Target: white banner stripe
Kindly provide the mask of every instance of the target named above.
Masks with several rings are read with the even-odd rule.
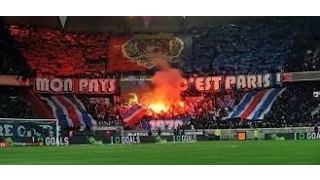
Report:
[[[67,110],[65,106],[63,105],[62,104],[55,96],[51,96],[53,101],[55,101],[62,109],[64,113],[64,115],[65,115],[69,125],[75,126],[74,125],[72,119],[71,119]]]
[[[58,118],[59,122],[61,119],[59,119],[56,111],[57,109],[56,105],[52,102],[53,100],[48,99],[50,98],[43,97],[40,95],[39,97],[43,100],[47,101],[47,104],[52,108],[53,114],[57,120]],[[66,115],[66,119],[69,126],[73,126],[73,122],[68,120]],[[63,110],[62,106],[61,109]]]
[[[83,110],[87,112],[87,114],[91,120],[91,123],[94,125],[96,125],[96,121],[92,116],[90,113],[89,114],[85,107],[83,103],[74,95],[72,95],[74,99],[78,102],[83,109]]]
[[[254,110],[247,118],[248,119],[252,119],[254,117],[255,113],[257,113],[261,107],[264,103],[265,101],[273,90],[276,90],[274,89],[269,89],[263,96],[260,101],[257,105]]]
[[[64,100],[66,100],[70,105],[71,103],[71,105],[75,110],[82,125],[86,127],[86,125],[83,119],[84,119],[82,114],[79,110],[76,105],[72,103],[69,99],[64,96],[62,96]]]
[[[236,117],[237,118],[242,117],[240,116],[244,113],[254,100],[255,98],[259,93],[257,93],[253,96],[252,96],[250,100],[245,107]]]
[[[266,107],[266,109],[259,117],[259,119],[263,119],[266,114],[270,111],[272,106],[275,101],[286,89],[287,88],[283,88],[274,98],[270,104],[269,105],[267,109]]]
[[[249,93],[246,93],[239,103],[234,107],[233,106],[232,111],[228,116],[228,118],[231,118],[234,113],[235,112],[236,112],[238,108],[243,102],[245,100]]]
[[[47,103],[51,108],[53,112],[53,114],[56,119],[58,119],[57,113],[56,110],[56,106],[52,103],[54,102],[51,102],[48,98],[44,97],[43,98],[41,95],[39,96],[40,98],[41,99],[47,102]]]

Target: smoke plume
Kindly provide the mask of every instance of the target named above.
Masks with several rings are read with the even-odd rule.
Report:
[[[147,99],[149,104],[160,104],[164,105],[167,109],[170,109],[173,105],[177,105],[181,100],[181,94],[180,85],[182,81],[183,78],[180,70],[179,69],[171,68],[167,61],[164,58],[160,57],[156,57],[152,60],[156,67],[160,68],[159,69],[152,78],[152,83],[154,87],[154,89],[153,93],[151,93]]]

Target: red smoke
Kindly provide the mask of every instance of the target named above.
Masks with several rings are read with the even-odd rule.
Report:
[[[152,78],[152,83],[154,86],[154,91],[147,96],[146,100],[148,107],[156,113],[166,112],[171,111],[173,107],[179,106],[183,107],[183,103],[181,101],[181,90],[180,86],[183,79],[181,72],[177,69],[171,68],[167,61],[161,57],[155,57],[154,60],[154,65],[160,69]]]

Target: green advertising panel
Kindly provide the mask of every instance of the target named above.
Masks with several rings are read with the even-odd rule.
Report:
[[[293,133],[273,133],[271,134],[265,134],[265,140],[294,140],[295,138],[295,134]]]
[[[298,140],[320,140],[320,133],[315,133],[316,132],[312,133],[297,133],[295,134],[295,138]]]

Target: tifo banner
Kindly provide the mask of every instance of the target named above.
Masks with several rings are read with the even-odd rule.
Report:
[[[228,118],[237,118],[254,120],[258,120],[263,119],[265,114],[267,114],[270,110],[272,105],[279,95],[283,94],[281,93],[286,89],[282,88],[272,88],[270,89],[266,89],[258,91],[250,91],[247,93],[245,95],[242,99],[238,104],[234,106],[232,111],[228,116]]]
[[[158,130],[160,128],[162,130],[171,130],[176,129],[179,125],[181,126],[190,122],[190,119],[186,118],[184,119],[176,119],[160,120],[162,119],[156,120],[141,120],[140,123],[141,128],[145,130],[150,130],[148,129],[154,130]]]
[[[87,79],[65,78],[49,78],[37,77],[39,78],[34,78],[33,83],[34,81],[33,86],[34,92],[38,93],[59,94],[92,94],[97,95],[102,94],[100,95],[107,94],[118,94],[120,89],[119,88],[119,80],[117,79]]]
[[[159,34],[147,35],[139,34],[141,35],[127,36],[122,35],[120,36],[112,36],[109,42],[108,59],[109,59],[108,66],[108,72],[117,71],[123,72],[124,71],[138,71],[145,70],[153,68],[152,58],[156,56],[161,56],[168,60],[171,64],[175,64],[179,63],[180,58],[179,57],[184,48],[184,42],[178,37],[171,34]]]
[[[293,133],[273,133],[271,134],[265,134],[265,140],[294,140],[295,138],[295,134]]]
[[[59,120],[61,123],[70,127],[78,127],[82,126],[86,127],[90,127],[96,123],[96,122],[93,118],[87,111],[83,103],[74,95],[69,94],[67,95],[40,95],[39,97],[47,103],[49,107],[51,107],[52,112],[55,118]]]
[[[270,73],[266,74],[249,75],[227,76],[211,76],[191,77],[187,79],[183,79],[181,86],[181,91],[189,91],[190,89],[194,89],[200,92],[215,92],[223,90],[230,90],[234,89],[238,90],[249,89],[263,88],[267,88],[283,84],[282,83],[282,77],[281,73],[269,74]]]
[[[281,86],[282,82],[282,77],[281,73],[277,73],[273,74],[265,74],[249,75],[227,76],[196,76],[187,78],[183,78],[181,84],[181,92],[190,92],[209,93],[222,91],[235,90],[243,90],[264,89],[268,88]],[[143,98],[143,95],[148,94],[152,89],[151,80],[152,76],[142,76],[144,77],[136,76],[128,76],[121,79],[121,100],[127,100],[136,96],[138,99]],[[230,99],[228,106],[232,106],[233,101]]]
[[[295,139],[300,140],[320,140],[320,132],[316,133],[296,133],[295,135]]]

